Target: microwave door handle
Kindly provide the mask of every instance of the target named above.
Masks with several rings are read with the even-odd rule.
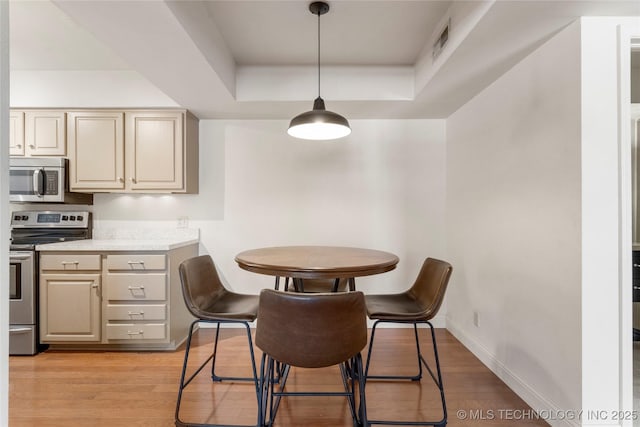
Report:
[[[44,191],[44,183],[45,179],[44,170],[45,169],[42,168],[34,170],[33,177],[33,184],[36,195],[40,196],[44,196],[45,192]]]

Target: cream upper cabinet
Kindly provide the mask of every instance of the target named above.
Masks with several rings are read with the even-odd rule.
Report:
[[[15,156],[58,156],[62,157],[66,156],[66,133],[65,112],[57,110],[11,110],[10,115],[10,155]]]
[[[25,155],[30,156],[66,156],[66,136],[65,111],[56,111],[34,110],[24,112],[25,130]]]
[[[67,134],[69,165],[69,186],[72,191],[117,191],[125,189],[124,161],[124,113],[115,111],[81,111],[81,112],[67,112]]]
[[[10,155],[15,156],[22,156],[25,154],[24,137],[24,114],[22,111],[18,111],[10,110],[9,131],[9,143]]]
[[[78,191],[149,193],[198,193],[198,120],[185,110],[128,110],[123,112],[89,111],[67,113],[68,142],[70,169],[70,189]]]
[[[182,113],[176,112],[163,112],[129,112],[125,113],[126,166],[129,189],[134,190],[182,190],[184,186],[183,172],[184,164],[183,124]]]

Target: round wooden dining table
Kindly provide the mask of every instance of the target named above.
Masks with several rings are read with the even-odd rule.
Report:
[[[391,253],[372,249],[335,246],[278,246],[253,249],[241,252],[234,258],[240,268],[256,273],[274,276],[276,277],[276,288],[280,277],[291,278],[299,283],[304,279],[349,279],[349,290],[355,290],[355,277],[367,276],[383,273],[394,269],[399,261],[398,257]]]

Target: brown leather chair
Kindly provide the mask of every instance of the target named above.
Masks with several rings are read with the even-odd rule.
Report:
[[[181,263],[179,267],[179,272],[184,300],[188,309],[196,319],[192,322],[187,339],[184,359],[175,414],[175,426],[229,426],[229,424],[207,424],[187,423],[178,418],[183,390],[200,373],[206,364],[212,361],[211,376],[213,381],[252,381],[256,391],[256,398],[259,404],[259,393],[257,372],[249,322],[256,320],[258,308],[258,296],[234,293],[226,289],[219,277],[212,259],[208,254],[188,259]],[[253,373],[253,377],[216,376],[215,370],[220,324],[242,324],[246,330]],[[192,339],[196,325],[201,322],[216,324],[216,334],[212,353],[185,382],[185,378]]]
[[[366,381],[374,379],[419,381],[422,377],[422,364],[427,369],[432,379],[439,388],[443,413],[443,419],[436,421],[413,421],[404,423],[397,420],[369,420],[370,424],[422,425],[443,426],[447,424],[447,413],[443,385],[434,329],[430,321],[437,313],[442,303],[452,271],[452,266],[447,262],[431,258],[427,258],[424,262],[417,278],[411,288],[401,293],[381,295],[366,295],[366,301],[368,317],[375,321],[372,328],[365,371]],[[373,347],[376,328],[381,323],[392,323],[413,324],[417,354],[418,374],[410,376],[382,375],[369,375],[369,369]],[[436,374],[432,371],[422,354],[418,337],[418,324],[426,324],[430,327],[436,366]]]
[[[362,292],[327,293],[297,293],[265,289],[260,293],[259,320],[256,331],[256,344],[263,352],[260,371],[260,426],[273,425],[281,399],[284,396],[347,396],[354,423],[359,426],[367,426],[366,407],[361,352],[367,342],[366,306]],[[345,390],[341,392],[284,392],[291,365],[302,368],[322,368],[339,364]],[[356,387],[359,395],[359,403],[356,408]]]

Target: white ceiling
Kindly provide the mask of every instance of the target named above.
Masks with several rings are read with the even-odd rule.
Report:
[[[309,108],[317,93],[317,17],[309,12],[307,0],[272,1],[268,0],[188,1],[10,0],[10,70],[135,71],[180,105],[191,110],[201,118],[289,118]],[[445,118],[555,33],[580,16],[640,16],[640,1],[564,1],[471,1],[331,0],[331,11],[321,17],[322,47],[322,94],[329,109],[351,118]],[[432,45],[447,22],[450,22],[449,42],[438,58],[432,59]]]

